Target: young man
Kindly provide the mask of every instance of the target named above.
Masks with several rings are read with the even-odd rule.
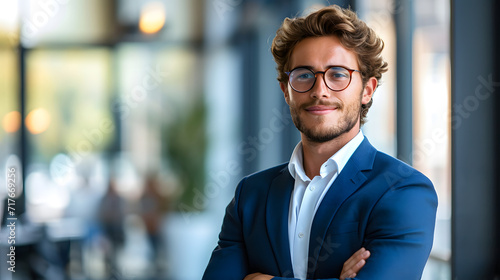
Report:
[[[351,277],[364,280],[419,279],[432,247],[437,199],[432,183],[422,174],[398,160],[376,150],[363,135],[360,128],[372,103],[372,98],[383,72],[388,68],[381,56],[384,42],[351,11],[331,5],[304,18],[285,19],[273,42],[272,50],[277,66],[279,82],[294,122],[301,134],[301,141],[296,147],[288,163],[245,177],[238,185],[234,198],[227,208],[218,243],[202,279],[254,280],[294,278],[299,279],[345,279]]]

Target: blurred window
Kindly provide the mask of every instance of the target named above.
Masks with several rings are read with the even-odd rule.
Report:
[[[110,46],[114,39],[114,15],[112,1],[88,0],[90,1],[15,1],[20,13],[20,24],[14,33],[17,39],[15,47],[21,50],[21,70],[16,75],[23,78],[24,90],[20,92],[24,110],[25,140],[22,148],[25,155],[25,166],[26,210],[30,219],[34,221],[43,222],[67,216],[71,212],[81,218],[81,214],[71,210],[71,199],[83,188],[97,195],[102,194],[107,185],[104,179],[107,168],[103,167],[106,153],[115,145],[116,123],[110,107],[113,90],[113,78],[111,70],[113,59],[113,52]],[[87,207],[93,203],[88,200]]]
[[[45,208],[32,208],[34,201],[30,201],[30,192],[40,187],[50,189],[51,183],[61,187],[60,194],[70,191],[78,186],[78,180],[89,180],[89,166],[95,166],[94,158],[106,151],[113,142],[115,135],[115,123],[109,107],[111,97],[110,52],[107,48],[65,48],[63,49],[35,49],[28,52],[26,60],[26,114],[25,123],[28,134],[28,143],[29,159],[28,172],[40,172],[46,176],[49,183],[44,186],[33,186],[38,182],[31,180],[26,180],[28,210],[30,215],[38,215],[51,209],[53,205],[54,197],[42,202],[37,200],[37,205],[45,203]],[[50,215],[43,215],[44,218],[55,218]],[[61,205],[61,212],[68,205]],[[54,211],[54,216],[63,214]]]
[[[372,28],[384,42],[385,46],[382,54],[385,61],[388,62],[388,71],[384,73],[380,84],[373,97],[373,104],[367,117],[367,123],[363,126],[363,130],[374,146],[378,149],[393,156],[396,156],[396,108],[396,35],[393,16],[397,11],[390,0],[366,1],[360,0],[358,4],[360,17]]]
[[[18,43],[19,37],[17,34],[19,19],[17,1],[0,1],[0,167],[5,170],[8,159],[15,155],[16,161],[19,162],[19,155],[21,147],[19,143],[22,119],[21,114],[20,100],[18,95],[20,82],[19,77],[19,64]],[[3,201],[7,196],[6,179],[6,171],[0,172],[0,217],[2,217],[4,208]],[[20,175],[19,169],[16,174]]]
[[[92,0],[78,1],[44,1],[30,0],[20,2],[22,16],[21,41],[24,46],[29,47],[36,47],[45,45],[62,44],[83,44],[108,42],[114,38],[112,32],[113,22],[113,17],[108,16],[113,14],[112,9],[111,1]]]
[[[0,115],[1,119],[0,142],[12,148],[14,143],[8,143],[7,137],[14,137],[19,130],[21,123],[18,93],[19,89],[19,77],[18,73],[19,69],[17,50],[7,42],[0,40]]]
[[[437,217],[434,246],[422,279],[450,279],[450,245],[451,235],[450,231],[451,195],[450,191],[451,185],[450,178],[451,174],[450,155],[450,130],[447,118],[450,106],[449,101],[450,95],[449,26],[450,19],[449,15],[450,9],[448,1],[442,0],[437,1],[428,0],[411,2],[414,17],[413,50],[412,68],[413,76],[413,166],[428,176],[434,184],[439,198],[439,205]],[[397,40],[394,27],[394,16],[403,8],[394,0],[379,0],[375,1],[357,0],[356,6],[360,15],[377,33],[385,41],[384,58],[389,64],[389,70],[383,77],[383,81],[374,96],[374,103],[368,116],[368,121],[364,129],[371,141],[381,150],[394,155],[395,139],[395,113],[396,109],[395,76],[396,72],[395,49]]]
[[[194,195],[203,191],[204,184],[206,135],[205,137],[206,114],[202,88],[203,82],[198,51],[189,44],[169,46],[150,45],[141,43],[120,43],[116,50],[117,95],[112,105],[113,109],[122,125],[121,148],[129,154],[130,159],[141,174],[155,173],[168,174],[169,189],[164,192],[172,192],[175,188],[180,196],[175,202],[175,210],[180,204],[198,212],[205,207],[194,203]]]
[[[429,177],[434,184],[439,198],[434,244],[426,273],[426,279],[451,279],[450,259],[451,254],[451,137],[449,119],[451,90],[450,79],[450,2],[445,0],[414,1],[415,21],[413,60],[413,110],[414,114],[413,137],[413,165]]]

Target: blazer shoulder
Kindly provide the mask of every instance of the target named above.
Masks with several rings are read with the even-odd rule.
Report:
[[[282,164],[260,171],[251,174],[244,177],[239,183],[239,187],[246,196],[250,193],[259,193],[266,192],[276,178],[282,176],[291,176],[288,170],[288,163],[282,163]]]
[[[406,163],[400,160],[377,150],[374,163],[374,170],[378,174],[383,174],[387,179],[391,179],[394,183],[401,182],[405,182],[405,184],[411,183],[422,184],[430,186],[433,186],[431,180],[425,175],[413,167]]]
[[[270,168],[260,171],[251,174],[244,177],[243,180],[248,180],[253,181],[257,180],[260,181],[264,180],[265,181],[271,181],[277,176],[283,173],[284,172],[288,172],[288,162],[286,162]]]

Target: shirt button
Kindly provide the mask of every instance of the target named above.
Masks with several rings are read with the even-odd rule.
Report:
[[[299,238],[303,238],[304,237],[304,233],[299,233],[298,236]]]
[[[315,189],[314,185],[313,187],[312,185],[310,188],[311,191],[314,191]]]

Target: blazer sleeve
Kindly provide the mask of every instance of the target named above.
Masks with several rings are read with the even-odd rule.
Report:
[[[407,180],[394,186],[384,193],[374,207],[370,215],[365,234],[363,245],[371,254],[365,265],[353,280],[388,280],[395,279],[416,280],[421,279],[422,272],[432,247],[437,206],[437,196],[431,182],[422,175],[418,180]],[[273,280],[283,280],[288,278],[274,277]],[[331,280],[339,278],[330,278]]]
[[[438,202],[436,193],[432,184],[425,176],[419,174],[418,180],[409,180],[401,184],[397,184],[391,188],[382,196],[373,209],[366,230],[364,246],[372,253],[365,266],[358,275],[358,279],[368,279],[372,280],[383,279],[401,279],[416,280],[420,279],[431,250],[433,242],[437,206]]]
[[[202,279],[205,280],[239,280],[248,275],[248,265],[247,254],[243,239],[242,228],[242,223],[238,210],[241,190],[244,180],[242,180],[236,189],[235,195],[233,199],[227,207],[221,230],[219,237],[218,246],[214,249]]]

